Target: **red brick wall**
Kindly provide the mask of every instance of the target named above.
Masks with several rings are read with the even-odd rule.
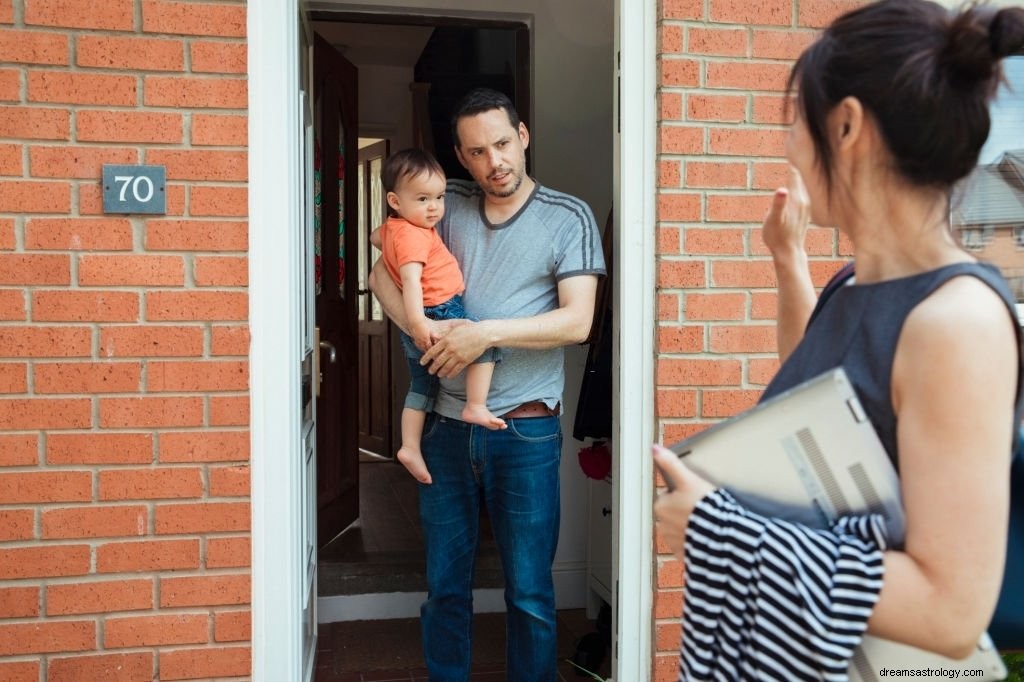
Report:
[[[863,3],[855,0],[664,0],[659,5],[659,80],[658,231],[656,408],[662,442],[672,442],[753,405],[778,366],[775,354],[775,277],[758,230],[774,188],[785,182],[783,92],[792,62],[825,24],[842,11]],[[665,682],[676,679],[680,636],[682,564],[659,542],[654,613],[655,653],[652,678]],[[838,240],[834,231],[812,227],[807,240],[815,280],[820,287],[849,254],[847,242]]]
[[[245,7],[243,0],[0,0],[0,680],[165,680],[245,677],[250,671],[249,435],[248,431],[247,152]],[[100,176],[102,163],[165,165],[168,179],[167,216],[103,215]]]

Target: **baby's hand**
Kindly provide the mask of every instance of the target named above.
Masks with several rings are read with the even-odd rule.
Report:
[[[435,341],[431,326],[429,321],[425,319],[424,321],[413,325],[410,334],[416,346],[421,352],[425,352],[432,346]]]

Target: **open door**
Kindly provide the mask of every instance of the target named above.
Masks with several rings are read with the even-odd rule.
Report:
[[[313,51],[314,182],[315,287],[315,317],[319,335],[320,391],[316,405],[317,473],[317,544],[323,546],[357,519],[359,506],[358,469],[359,362],[358,349],[358,233],[354,220],[347,220],[356,214],[358,199],[356,184],[358,144],[357,133],[357,69],[317,34]]]

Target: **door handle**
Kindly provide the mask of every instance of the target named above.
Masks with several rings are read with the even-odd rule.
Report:
[[[337,351],[335,346],[331,342],[323,340],[319,340],[319,348],[325,350],[329,350],[329,361],[332,365],[337,361]]]
[[[365,288],[367,289],[357,289],[357,294],[360,295],[366,295],[371,293],[371,289]]]

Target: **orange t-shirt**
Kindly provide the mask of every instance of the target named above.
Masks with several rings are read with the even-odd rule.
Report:
[[[382,235],[382,257],[390,275],[401,290],[402,284],[400,269],[403,264],[418,262],[423,264],[421,279],[424,307],[439,305],[464,291],[464,281],[457,261],[446,247],[435,229],[419,227],[401,218],[389,217],[383,226]]]

